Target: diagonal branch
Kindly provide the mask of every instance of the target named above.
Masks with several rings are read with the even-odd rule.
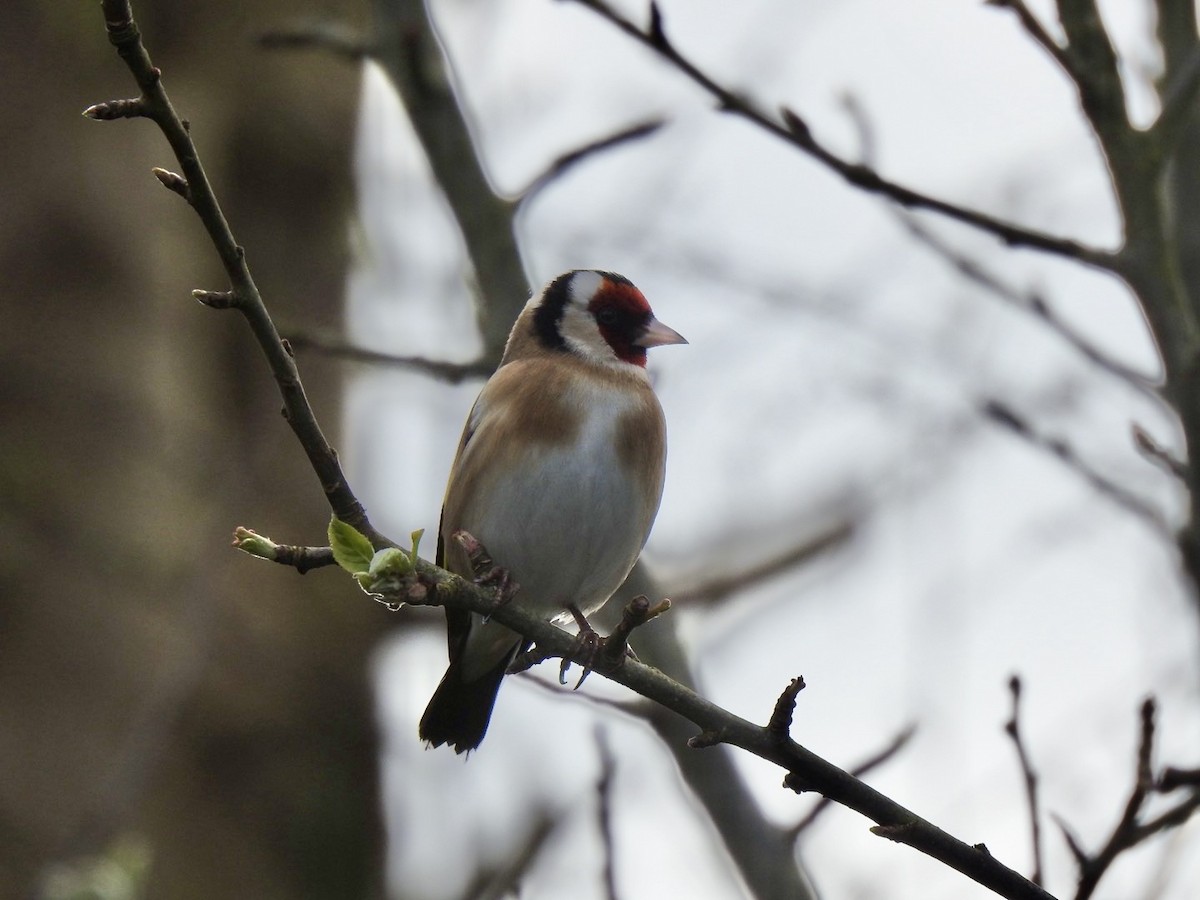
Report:
[[[1068,239],[1061,238],[1011,223],[985,213],[932,197],[885,178],[871,167],[847,161],[828,149],[815,138],[806,122],[796,112],[783,107],[780,122],[759,109],[752,101],[717,82],[678,50],[667,37],[657,4],[651,3],[651,22],[645,31],[601,0],[575,0],[653,51],[713,97],[721,110],[742,117],[756,126],[802,151],[859,189],[882,196],[910,209],[927,209],[992,235],[1009,246],[1029,248],[1072,259],[1106,271],[1115,271],[1117,262],[1115,254]]]
[[[904,226],[921,244],[940,257],[964,278],[986,289],[995,297],[1014,307],[1034,316],[1088,361],[1155,400],[1162,400],[1158,384],[1152,379],[1114,359],[1094,345],[1071,326],[1039,294],[1022,291],[1007,283],[979,262],[961,253],[906,211],[900,210],[899,215]]]
[[[916,726],[910,724],[901,731],[884,747],[851,769],[850,774],[857,778],[862,778],[891,759],[903,749],[916,733]],[[788,830],[792,838],[799,838],[833,802],[829,798],[823,797],[806,816]]]
[[[1074,62],[1067,48],[1052,37],[1023,0],[984,0],[987,5],[1009,9],[1016,15],[1022,27],[1032,39],[1042,47],[1060,66],[1072,80],[1076,80],[1077,76],[1074,70]]]
[[[667,123],[660,119],[654,119],[630,126],[608,136],[588,143],[559,157],[526,187],[517,193],[519,203],[523,205],[528,203],[535,195],[578,165],[591,157],[621,145],[651,136]]]
[[[1140,518],[1162,535],[1169,538],[1173,536],[1172,530],[1160,512],[1127,489],[1094,470],[1082,460],[1071,446],[1062,439],[1047,436],[1035,430],[1027,420],[1006,404],[996,399],[986,399],[980,405],[980,412],[988,419],[1037,448],[1047,452],[1079,475],[1101,494]]]
[[[563,659],[582,665],[594,664],[594,671],[686,719],[701,730],[692,743],[695,748],[727,743],[777,765],[788,773],[786,784],[793,790],[814,791],[875,821],[879,835],[912,847],[948,865],[1001,896],[1022,900],[1052,900],[1050,895],[979,847],[960,841],[769,726],[754,724],[711,702],[656,669],[626,657],[614,659],[589,652],[574,636],[517,604],[497,605],[493,593],[421,559],[416,561],[416,576],[427,591],[428,604],[481,613],[534,641],[543,657]]]
[[[691,609],[701,605],[715,605],[733,594],[782,575],[810,562],[815,558],[843,547],[855,536],[858,525],[852,518],[835,523],[825,530],[773,555],[739,569],[727,566],[706,580],[673,593]]]
[[[243,248],[237,243],[213,191],[188,128],[175,111],[161,82],[161,71],[152,64],[132,15],[129,0],[103,0],[102,5],[109,39],[130,70],[140,90],[136,115],[153,120],[165,136],[182,170],[182,184],[170,188],[184,196],[200,218],[223,264],[231,286],[228,292],[197,292],[196,297],[210,305],[237,309],[245,319],[266,358],[282,398],[284,416],[299,441],[319,479],[330,508],[338,518],[354,526],[375,544],[387,543],[371,526],[364,508],[352,491],[334,450],[322,432],[307,399],[293,356],[279,335],[250,272]],[[85,114],[92,118],[106,118],[96,112],[107,104],[91,107]]]

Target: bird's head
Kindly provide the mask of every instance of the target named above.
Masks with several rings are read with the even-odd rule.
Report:
[[[626,277],[610,272],[595,270],[574,270],[556,278],[530,300],[521,319],[527,319],[535,339],[542,349],[572,353],[594,363],[617,366],[645,366],[647,348],[670,344],[687,344],[682,336],[656,319],[646,298]]]

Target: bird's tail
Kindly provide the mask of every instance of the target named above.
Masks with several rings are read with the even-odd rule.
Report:
[[[496,667],[471,682],[463,680],[461,658],[452,661],[430,701],[419,723],[419,736],[435,748],[447,743],[459,754],[476,749],[485,736],[501,682],[518,646],[512,654],[506,654]]]

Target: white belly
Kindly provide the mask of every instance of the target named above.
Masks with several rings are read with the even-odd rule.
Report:
[[[593,415],[573,446],[536,445],[501,479],[491,479],[487,497],[471,504],[459,526],[480,538],[497,564],[507,569],[521,587],[515,601],[550,618],[572,603],[587,615],[599,608],[622,583],[644,545],[651,522],[646,520],[646,505],[636,495],[635,483],[617,461],[613,438],[618,410]]]

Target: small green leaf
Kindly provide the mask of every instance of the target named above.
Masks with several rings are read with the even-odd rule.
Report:
[[[421,528],[411,532],[410,538],[412,542],[410,558],[414,563],[419,558],[418,553],[421,540],[424,534],[425,529]]]
[[[328,537],[335,559],[340,567],[352,574],[366,572],[370,567],[374,551],[370,541],[353,527],[333,516],[328,527]]]

